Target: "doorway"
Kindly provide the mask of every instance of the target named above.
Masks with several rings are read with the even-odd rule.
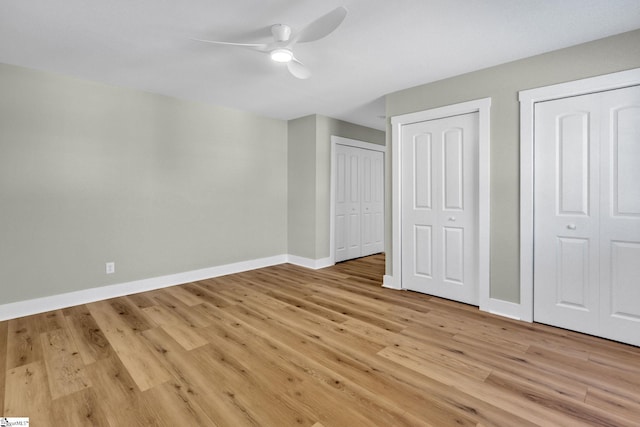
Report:
[[[489,285],[489,114],[491,100],[487,98],[392,118],[393,134],[393,215],[392,276],[385,276],[385,287],[415,290],[480,306],[484,310],[492,310]]]
[[[332,136],[331,209],[331,257],[334,263],[384,252],[384,161],[385,147],[379,145],[356,140]]]
[[[528,319],[640,346],[640,191],[638,185],[640,177],[637,166],[640,155],[640,69],[521,92],[523,118],[521,180],[523,187],[521,191],[521,282],[523,310],[530,310]]]

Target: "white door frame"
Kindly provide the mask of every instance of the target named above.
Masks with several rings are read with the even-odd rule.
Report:
[[[335,265],[335,205],[336,183],[336,145],[342,145],[364,149],[381,152],[383,153],[383,176],[386,176],[386,172],[384,167],[387,149],[386,146],[358,140],[331,135],[331,146],[330,199],[330,265]],[[386,193],[384,196],[384,200],[386,200]],[[386,222],[386,218],[382,219]]]
[[[534,263],[534,136],[534,119],[535,103],[603,91],[617,89],[640,84],[640,68],[625,71],[589,78],[519,92],[520,110],[520,214],[520,299],[519,318],[529,322],[533,321]]]
[[[478,290],[480,309],[487,311],[502,312],[510,313],[497,303],[492,303],[490,296],[490,117],[491,97],[471,101],[423,111],[396,116],[391,118],[392,131],[392,275],[384,275],[384,287],[396,289],[403,289],[402,280],[402,220],[401,198],[402,190],[402,177],[401,173],[402,163],[402,133],[404,125],[458,115],[479,112],[479,145],[478,166],[477,170],[479,186],[478,203],[478,222],[476,227],[478,234],[478,251],[477,256],[478,276]]]

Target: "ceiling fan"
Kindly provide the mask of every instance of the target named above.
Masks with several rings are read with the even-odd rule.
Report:
[[[293,48],[296,43],[306,43],[319,40],[327,36],[337,29],[347,15],[347,9],[341,6],[316,19],[298,32],[293,33],[290,26],[283,24],[276,24],[271,26],[271,31],[274,41],[270,43],[242,43],[197,39],[192,39],[196,41],[220,45],[235,46],[250,48],[256,51],[269,54],[272,60],[281,63],[286,63],[289,71],[293,76],[299,79],[308,79],[311,75],[310,70],[301,63],[293,54]]]

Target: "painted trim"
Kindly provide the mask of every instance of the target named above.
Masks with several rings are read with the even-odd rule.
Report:
[[[625,71],[522,91],[519,92],[520,110],[520,264],[520,318],[529,322],[533,321],[534,293],[534,178],[534,115],[536,103],[597,92],[617,89],[640,84],[640,68]]]
[[[385,288],[397,290],[402,290],[402,289],[399,284],[395,282],[394,277],[390,275],[384,275],[383,278],[383,283],[382,287]]]
[[[394,284],[394,289],[402,289],[402,270],[401,237],[402,233],[401,214],[401,188],[402,149],[401,145],[403,126],[414,123],[443,118],[451,116],[479,112],[479,134],[478,177],[479,181],[478,196],[478,285],[479,309],[485,311],[491,311],[496,304],[490,297],[490,117],[491,97],[466,102],[428,110],[391,117],[392,139],[392,265],[392,272],[393,278],[388,281]]]
[[[335,264],[330,258],[315,259],[306,258],[293,255],[287,255],[287,262],[299,266],[304,267],[315,270],[325,268],[331,266]]]
[[[501,316],[517,320],[525,320],[520,317],[521,315],[521,306],[519,303],[515,303],[497,299],[491,298],[489,303],[490,309],[485,311]]]
[[[343,145],[374,151],[382,152],[385,158],[383,160],[383,165],[387,164],[386,163],[387,150],[386,146],[353,139],[346,138],[332,135],[331,137],[330,182],[330,236],[329,240],[330,244],[330,254],[329,258],[331,265],[335,265],[335,215],[336,173],[336,162],[335,158],[336,154],[336,145]],[[386,172],[386,170],[383,170],[383,177]]]

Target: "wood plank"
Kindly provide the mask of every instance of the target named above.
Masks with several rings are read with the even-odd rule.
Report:
[[[40,331],[36,316],[25,317],[14,319],[8,321],[7,350],[6,363],[7,369],[25,365],[42,360],[42,349],[39,337]]]
[[[5,396],[4,409],[2,416],[11,417],[29,417],[31,425],[38,426],[42,426],[51,425],[51,407],[52,401],[49,389],[46,369],[43,361],[38,361],[12,368],[7,371],[6,378],[6,388],[7,392]]]
[[[91,386],[90,381],[84,371],[84,365],[81,357],[69,332],[65,329],[58,329],[45,333],[41,334],[43,353],[49,384],[52,399],[56,399],[87,388]]]
[[[260,289],[268,295],[294,307],[302,309],[311,313],[316,314],[336,322],[343,322],[349,319],[349,317],[336,312],[336,311],[326,308],[309,301],[305,299],[305,294],[301,292],[293,295],[288,291],[285,292],[275,289],[271,286],[251,282],[252,286]]]
[[[188,306],[195,306],[201,304],[205,302],[204,300],[189,292],[180,286],[173,286],[164,289],[163,291],[168,294],[174,299]]]
[[[88,365],[98,360],[111,356],[113,353],[113,349],[97,324],[86,306],[84,305],[70,308],[66,310],[66,324],[73,337],[84,364]]]
[[[134,304],[139,308],[146,308],[155,305],[155,302],[151,298],[151,296],[155,295],[155,291],[151,292],[146,292],[135,294],[127,295],[127,299]]]
[[[160,420],[156,420],[154,411],[149,408],[147,401],[139,390],[135,382],[116,354],[99,360],[87,367],[87,372],[91,380],[95,394],[104,415],[110,426],[128,425],[137,426],[156,425],[160,424]]]
[[[161,306],[168,310],[176,317],[182,320],[186,324],[192,327],[205,327],[211,324],[211,319],[207,316],[201,313],[196,308],[205,303],[204,300],[197,305],[187,305],[179,300],[174,299],[170,293],[162,292],[165,290],[160,290],[155,293],[153,299],[157,305]]]
[[[626,397],[621,396],[593,387],[589,387],[585,399],[585,403],[593,407],[598,408],[608,413],[615,414],[626,419],[633,424],[640,425],[640,394],[636,394],[637,399],[633,400]]]
[[[144,392],[144,397],[146,404],[153,413],[155,420],[161,420],[163,425],[172,426],[209,426],[214,427],[223,425],[216,423],[209,417],[192,396],[192,392],[177,380],[172,380]]]
[[[204,280],[206,281],[202,281],[183,285],[181,287],[195,296],[216,307],[225,307],[235,304],[227,299],[221,297],[214,292],[210,291],[213,287],[210,283],[214,282]]]
[[[96,397],[95,390],[91,389],[83,389],[83,390],[60,398],[54,401],[52,407],[50,425],[69,426],[85,426],[85,425],[110,427],[110,425],[106,416],[103,411],[102,402]]]
[[[96,322],[107,338],[118,357],[122,362],[140,390],[143,391],[169,380],[170,375],[159,362],[156,357],[141,341],[139,337],[122,319],[107,301],[88,304],[88,308]]]
[[[140,332],[156,326],[157,325],[144,314],[145,312],[137,307],[134,303],[130,301],[126,298],[118,298],[107,301],[113,308],[113,309],[130,328],[133,332]]]
[[[64,314],[63,310],[55,310],[35,315],[34,318],[37,324],[37,328],[40,333],[52,331],[57,329],[61,329],[65,327],[65,321]]]
[[[346,316],[364,321],[378,326],[388,331],[399,332],[408,326],[403,322],[396,320],[398,319],[388,320],[384,314],[380,313],[376,315],[361,309],[356,308],[349,304],[343,304],[337,303],[328,298],[316,296],[311,296],[307,299],[323,307],[333,310]]]
[[[153,306],[142,310],[151,318],[177,342],[186,350],[191,350],[207,344],[207,341],[199,335],[195,326],[187,324],[179,317],[163,306]]]

